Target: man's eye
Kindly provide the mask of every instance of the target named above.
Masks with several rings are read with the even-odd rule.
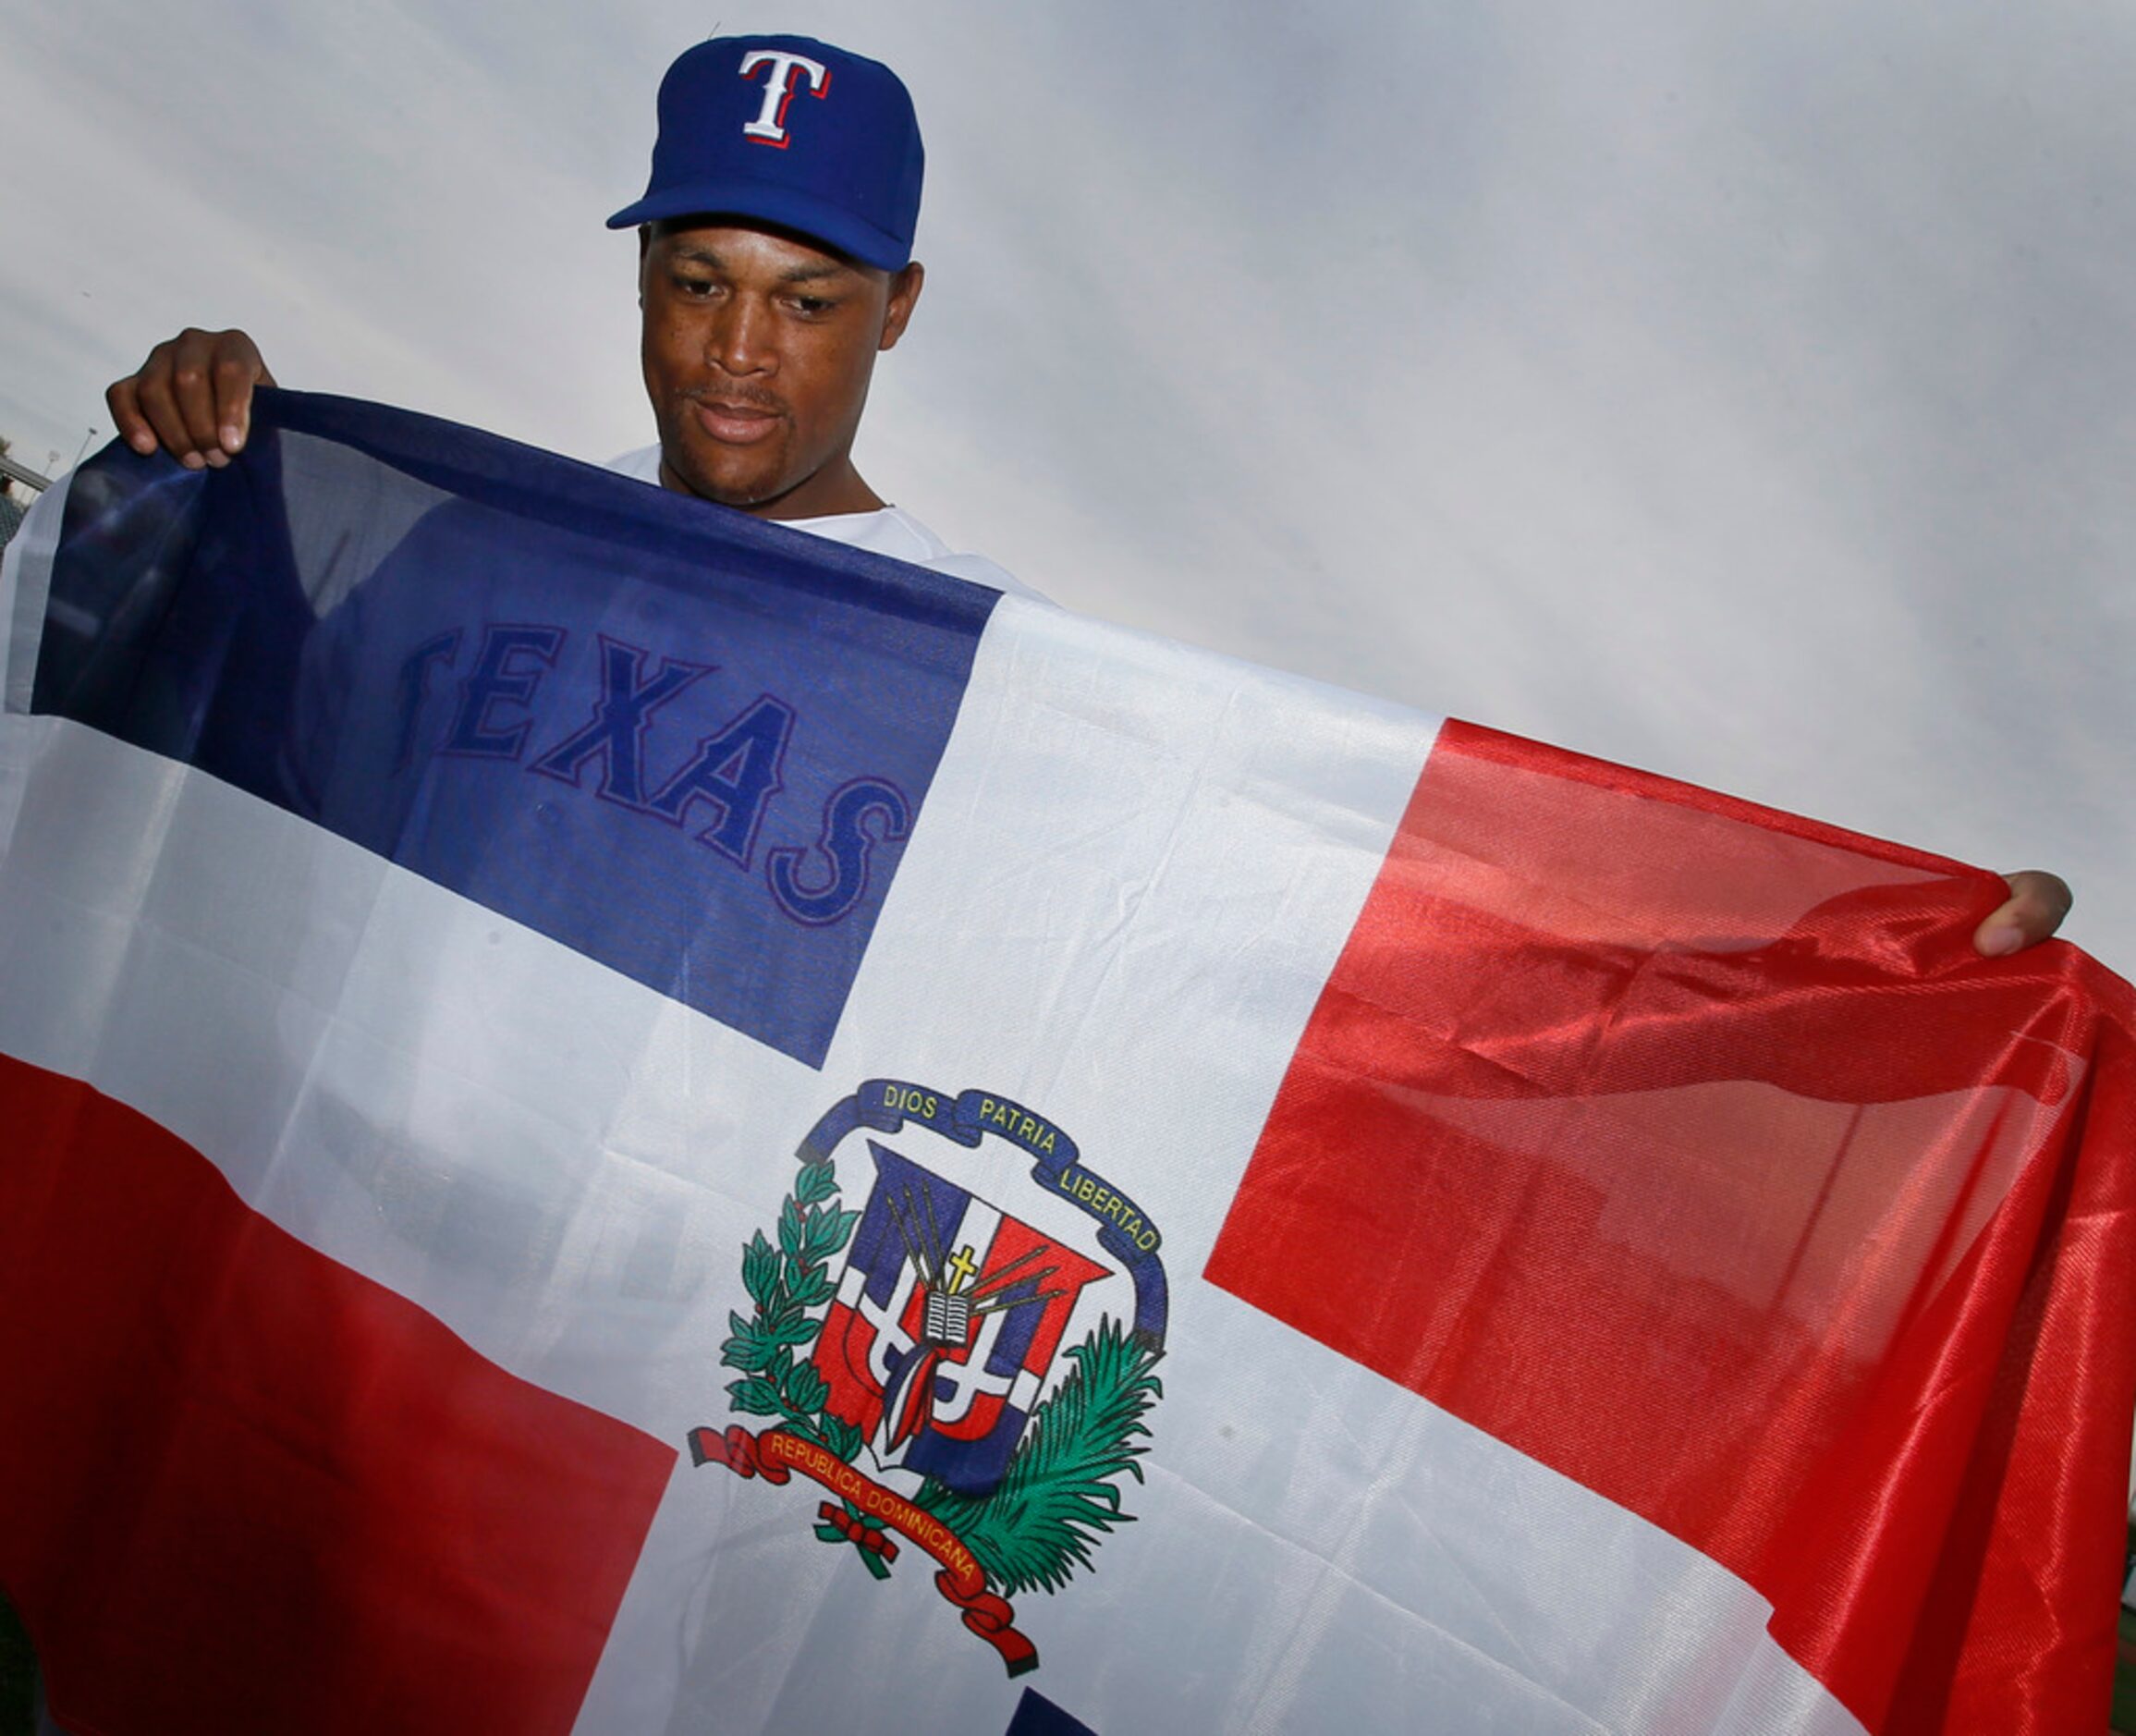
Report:
[[[826,312],[836,306],[835,300],[825,298],[804,296],[791,297],[791,304],[795,310],[805,316],[813,317]]]
[[[685,297],[701,299],[713,293],[715,286],[708,280],[681,277],[674,279],[677,291]]]

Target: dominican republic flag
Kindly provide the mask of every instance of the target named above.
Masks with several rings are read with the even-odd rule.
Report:
[[[1421,717],[876,558],[472,433],[361,404],[269,393],[243,461],[203,475],[109,450],[42,506],[6,556],[0,807],[0,1583],[36,1644],[54,1715],[78,1732],[2069,1732],[2105,1722],[2136,1371],[2136,995],[2064,944],[1986,962],[1968,944],[2001,885],[1969,868],[1469,726]]]

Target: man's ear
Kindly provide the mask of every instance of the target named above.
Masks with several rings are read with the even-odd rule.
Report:
[[[903,334],[921,294],[924,276],[924,267],[916,260],[890,276],[883,331],[878,348],[885,351],[893,348]]]
[[[642,310],[644,300],[645,275],[650,248],[653,236],[653,226],[649,223],[639,225],[637,231],[638,246],[638,262],[637,274],[639,304]]]

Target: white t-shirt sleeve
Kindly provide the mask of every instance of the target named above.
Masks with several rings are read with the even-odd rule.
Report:
[[[655,485],[660,485],[661,447],[656,445],[629,451],[609,460],[605,467],[611,471]]]

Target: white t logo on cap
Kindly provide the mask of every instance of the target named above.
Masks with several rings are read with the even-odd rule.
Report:
[[[772,68],[758,117],[743,127],[744,136],[785,149],[787,141],[784,122],[786,108],[793,94],[797,72],[805,78],[811,94],[820,98],[825,95],[831,79],[828,69],[822,64],[807,57],[780,51],[758,49],[746,52],[740,66],[740,76],[748,79],[759,67],[768,66]]]

